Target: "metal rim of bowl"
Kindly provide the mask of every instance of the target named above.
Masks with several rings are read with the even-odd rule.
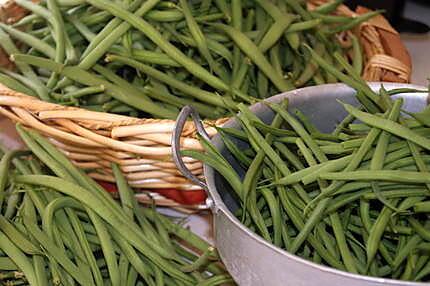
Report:
[[[315,263],[288,252],[268,242],[258,235],[251,231],[238,220],[230,210],[226,206],[217,190],[215,180],[215,170],[211,167],[205,164],[203,165],[204,173],[208,188],[208,202],[214,215],[218,215],[220,211],[245,234],[250,236],[258,242],[275,251],[293,260],[298,263],[311,267],[320,271],[327,272],[341,276],[360,280],[372,283],[395,283],[400,286],[417,286],[428,285],[428,282],[416,282],[374,277],[365,275],[355,274],[340,270],[327,266]],[[426,89],[425,87],[419,85],[395,83],[369,82],[369,86],[373,89],[378,88],[383,84],[388,90],[396,88],[403,88]],[[300,94],[303,90],[315,88],[316,87],[305,87],[273,96],[273,97],[289,95],[290,96],[300,96]],[[349,87],[344,84],[337,83],[325,85],[335,88],[342,88]],[[234,123],[236,119],[232,118],[226,122],[223,126],[228,126]],[[427,104],[430,104],[430,93],[427,97]]]

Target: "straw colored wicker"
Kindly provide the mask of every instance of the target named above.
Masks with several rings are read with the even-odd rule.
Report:
[[[164,188],[189,189],[197,188],[182,177],[172,161],[170,143],[172,130],[175,122],[171,120],[149,119],[139,119],[120,115],[91,111],[41,101],[36,98],[22,94],[0,85],[0,113],[19,123],[43,133],[78,166],[89,171],[89,175],[97,179],[107,181],[114,181],[110,165],[112,161],[118,163],[131,185],[135,187],[150,189]],[[190,121],[186,126],[182,135],[181,148],[199,150],[201,146],[195,136],[195,127]],[[191,158],[184,158],[188,166],[196,175],[202,175],[202,163]],[[207,122],[206,129],[210,135],[214,135],[216,131],[212,126],[219,126],[228,119],[224,118],[214,121]]]
[[[170,141],[174,120],[139,119],[118,115],[95,112],[45,102],[13,91],[0,85],[0,112],[13,120],[43,133],[78,166],[89,171],[90,176],[100,180],[113,181],[110,162],[118,163],[132,186],[146,189],[175,188],[182,190],[196,189],[197,187],[180,175],[171,159],[170,152]],[[363,24],[358,29],[337,35],[343,44],[348,45],[351,32],[357,34],[364,48],[365,60],[364,79],[371,81],[409,82],[411,70],[410,58],[397,33],[381,15]],[[9,23],[19,20],[26,12],[13,3],[9,2],[0,9],[0,20]],[[182,148],[193,149],[201,148],[195,136],[195,130],[191,122],[183,131]],[[367,11],[364,7],[354,12],[342,4],[334,13],[353,17]],[[186,157],[187,166],[197,175],[202,175],[202,163]],[[213,122],[207,122],[207,130],[212,136],[216,130],[210,126],[222,124],[227,119],[221,119]],[[0,48],[0,65],[11,68],[11,63]],[[307,2],[311,9],[326,2],[326,0],[311,0]]]

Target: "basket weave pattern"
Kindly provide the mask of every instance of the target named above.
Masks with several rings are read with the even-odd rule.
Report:
[[[110,165],[112,161],[120,165],[130,184],[135,187],[152,189],[163,188],[192,189],[196,188],[182,177],[171,158],[171,136],[175,121],[170,120],[150,119],[138,119],[120,115],[89,111],[78,108],[60,105],[41,101],[35,98],[22,94],[0,85],[0,113],[19,123],[43,133],[78,166],[89,171],[89,175],[96,179],[114,182]],[[181,148],[199,150],[201,146],[195,137],[196,131],[193,124],[189,122],[185,126],[181,141]],[[202,175],[202,163],[191,158],[184,158],[187,165],[197,176]],[[206,130],[211,137],[217,132],[213,126],[221,126],[228,118],[224,118],[214,121],[207,121]]]

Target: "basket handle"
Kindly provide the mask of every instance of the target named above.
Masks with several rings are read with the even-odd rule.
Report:
[[[191,116],[196,127],[198,133],[206,140],[210,140],[209,136],[204,128],[202,121],[197,111],[193,107],[189,106],[183,107],[178,116],[176,122],[174,126],[171,145],[172,145],[172,152],[173,160],[177,167],[184,177],[197,184],[205,190],[208,191],[208,187],[204,180],[197,177],[189,171],[182,159],[180,152],[180,141],[182,132],[185,124],[189,116]]]

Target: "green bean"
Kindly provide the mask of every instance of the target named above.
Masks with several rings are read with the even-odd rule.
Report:
[[[118,263],[119,272],[120,276],[120,281],[126,281],[129,267],[129,262],[127,256],[122,252],[121,252]]]
[[[60,177],[65,178],[71,181],[77,181],[81,185],[89,189],[93,194],[97,196],[99,200],[110,206],[112,210],[117,212],[121,210],[121,208],[113,202],[109,194],[108,194],[98,185],[92,180],[82,174],[82,171],[78,170],[65,156],[62,152],[59,151],[43,137],[33,131],[26,132],[19,126],[17,126],[17,130],[26,143],[32,150],[46,165],[50,167],[53,172]],[[53,157],[49,158],[49,157],[51,153]],[[35,141],[41,146],[38,146]]]
[[[224,82],[226,79],[220,71],[218,64],[214,60],[211,54],[210,54],[208,46],[203,33],[198,25],[196,21],[193,17],[190,8],[185,0],[180,0],[180,4],[186,20],[188,28],[197,45],[197,48],[202,56],[205,58],[208,63],[211,70],[216,72],[222,79]]]
[[[371,18],[382,13],[384,11],[380,10],[375,10],[377,11],[373,11],[360,15],[347,23],[347,24],[330,29],[329,33],[331,34],[338,33],[344,31],[349,30],[365,21],[366,21]]]
[[[232,22],[232,26],[236,29],[240,31],[242,31],[242,1],[240,0],[233,0],[231,3]],[[233,75],[236,76],[239,69],[241,56],[239,47],[235,46],[233,48]]]
[[[373,129],[367,135],[365,140],[358,150],[354,155],[348,164],[345,168],[343,172],[336,174],[342,174],[356,169],[360,164],[373,143],[380,134],[381,130],[375,128],[371,128]],[[333,181],[327,188],[323,189],[322,193],[312,200],[315,202],[329,195],[346,182],[340,181]],[[319,178],[324,179],[328,179],[321,176],[325,175],[320,173]],[[312,205],[308,205],[308,207],[310,206]]]
[[[305,168],[303,164],[302,164],[300,160],[293,152],[288,149],[288,147],[283,144],[279,142],[275,142],[274,145],[285,158],[298,170],[306,169]]]
[[[233,61],[231,52],[224,46],[216,41],[212,40],[208,37],[206,40],[209,49],[223,58],[228,62],[229,66],[232,66],[232,61]],[[191,46],[196,47],[197,45],[193,38],[185,36],[185,35],[177,33],[176,31],[172,30],[169,29],[168,26],[165,26],[179,41],[187,45]]]
[[[113,243],[111,237],[108,232],[106,227],[103,223],[102,219],[96,214],[88,209],[87,208],[88,215],[90,218],[100,239],[102,251],[104,256],[105,257],[111,283],[112,286],[116,285],[120,285],[120,278],[118,266],[116,260]]]
[[[16,22],[12,24],[12,27],[18,27],[27,25],[32,24],[34,24],[45,21],[43,19],[43,18],[36,14],[29,14],[31,15],[27,15],[20,19]]]
[[[392,89],[391,88],[388,92],[387,90],[387,94],[391,96],[392,95],[398,94],[401,93],[425,93],[429,91],[420,89],[413,88],[396,88]],[[424,112],[429,109],[425,108],[424,110]],[[406,121],[408,120],[407,118]]]
[[[31,184],[35,184],[52,188],[53,190],[67,194],[82,202],[93,209],[97,214],[101,216],[112,225],[116,229],[122,233],[128,233],[123,238],[139,250],[150,258],[166,272],[184,281],[190,281],[190,278],[186,276],[181,272],[171,266],[162,258],[158,254],[152,250],[155,245],[149,246],[147,240],[138,232],[136,227],[134,224],[130,225],[126,223],[127,219],[123,216],[120,217],[116,215],[112,214],[110,205],[101,205],[97,203],[97,197],[87,191],[78,185],[74,184],[62,179],[50,176],[42,175],[28,175],[26,176],[18,176],[15,178],[16,182]]]
[[[57,150],[51,145],[46,143],[46,139],[44,139],[36,134],[32,134],[39,142],[44,145],[43,147],[48,150],[52,154],[56,154],[56,159],[60,161],[63,165],[68,167],[68,170],[72,173],[74,178],[84,186],[85,186],[92,190],[94,195],[97,195],[98,200],[104,201],[106,205],[110,206],[112,211],[117,211],[121,209],[114,203],[109,195],[102,189],[98,185],[94,186],[94,181],[89,180],[88,177],[83,176],[65,157],[62,153]],[[96,220],[94,219],[98,218],[93,216],[92,220]],[[44,162],[49,162],[48,160]],[[160,251],[163,253],[165,251]]]
[[[224,107],[225,103],[222,98],[218,95],[214,93],[207,92],[198,88],[188,85],[165,74],[149,66],[130,59],[125,57],[114,55],[108,55],[106,59],[107,61],[120,62],[131,66],[136,68],[142,72],[161,81],[166,83],[200,100],[220,107]]]
[[[50,12],[49,18],[46,19],[51,23],[53,28],[53,32],[54,38],[56,44],[55,57],[55,61],[58,63],[63,63],[65,59],[66,47],[65,49],[66,36],[64,32],[64,24],[62,16],[58,6],[56,0],[47,0],[47,6]],[[47,84],[47,88],[53,88],[57,81],[57,77],[56,73],[53,73],[50,78]]]
[[[414,207],[414,211],[419,213],[423,213],[430,212],[430,201],[428,201],[424,202],[416,203]]]
[[[304,21],[297,23],[293,23],[287,28],[285,32],[286,34],[293,33],[301,32],[302,31],[311,29],[316,28],[321,24],[321,20],[319,19],[314,19],[312,20]]]
[[[379,106],[380,108],[385,109],[385,107],[380,100],[379,96],[369,90],[367,86],[361,82],[357,82],[348,77],[347,75],[343,74],[333,66],[329,64],[321,57],[311,48],[305,44],[304,47],[309,50],[313,59],[317,62],[319,66],[343,82],[358,90],[363,90],[366,96]]]
[[[137,282],[138,275],[137,271],[133,268],[130,268],[129,271],[127,280],[126,285],[136,285],[136,280]]]
[[[55,50],[49,45],[35,37],[31,35],[14,28],[2,23],[0,23],[0,27],[14,38],[41,52],[48,56],[48,57],[53,58],[55,57]]]
[[[216,275],[204,281],[198,283],[197,286],[211,286],[222,285],[226,283],[230,283],[234,282],[232,278],[230,276],[226,275]]]
[[[250,215],[252,219],[257,227],[259,231],[261,236],[268,241],[271,241],[271,237],[258,208],[255,203],[256,199],[256,184],[258,179],[261,175],[261,165],[264,159],[264,154],[262,151],[257,153],[256,157],[254,159],[251,163],[248,170],[245,175],[243,183],[243,218],[245,218],[246,210],[249,209]]]
[[[183,10],[179,11],[175,9],[170,9],[172,10],[153,10],[148,12],[146,16],[147,19],[150,20],[158,22],[176,22],[182,20],[184,17],[185,13]],[[183,9],[182,5],[181,8]]]
[[[280,184],[280,185],[297,183],[301,181],[305,184],[308,184],[314,181],[318,178],[319,174],[325,171],[337,171],[343,169],[349,162],[352,156],[347,156],[339,159],[326,162],[300,170],[282,178],[280,180],[275,182],[275,184]]]
[[[61,96],[61,98],[65,100],[73,98],[79,98],[84,96],[91,95],[103,92],[105,91],[105,87],[102,85],[98,86],[91,86],[67,93]]]
[[[14,78],[5,74],[0,73],[0,83],[11,89],[15,90],[15,91],[23,93],[27,95],[33,96],[37,96],[35,92],[31,89]]]
[[[339,189],[337,193],[338,194],[343,194],[336,197],[336,198],[332,200],[332,204],[327,208],[326,212],[329,213],[335,212],[342,207],[361,198],[363,196],[370,192],[370,190],[368,189],[359,190],[366,186],[365,185],[357,183],[356,184],[352,183],[348,184],[346,184],[340,188]],[[350,191],[354,190],[357,192],[352,192]]]
[[[280,209],[279,203],[278,201],[273,194],[271,190],[267,189],[262,189],[261,192],[267,203],[269,207],[271,215],[273,222],[274,236],[273,240],[273,244],[279,247],[281,247],[282,239],[282,225]]]
[[[37,285],[38,280],[34,269],[30,261],[20,249],[0,230],[0,247],[11,259],[21,270],[25,275],[27,281],[32,285]]]
[[[427,262],[427,263],[416,275],[414,279],[414,280],[418,281],[425,277],[426,276],[430,273],[430,262]]]
[[[370,170],[379,170],[383,168],[386,154],[389,143],[391,136],[391,134],[383,131],[380,136],[377,143],[374,154],[371,160],[370,166]],[[387,207],[394,211],[398,211],[393,205],[384,199],[380,194],[379,186],[377,182],[372,182],[371,185],[374,192],[380,201]],[[400,100],[396,100],[390,113],[388,117],[389,120],[397,121],[400,113],[400,108],[404,101]]]
[[[426,189],[418,188],[416,189],[408,189],[406,193],[403,189],[397,190],[382,191],[380,194],[381,195],[385,198],[392,198],[411,197],[415,196],[420,197],[425,196],[429,193]],[[378,199],[375,193],[369,193],[362,196],[366,199],[369,200],[374,199]]]
[[[278,75],[265,57],[254,43],[241,32],[234,28],[226,25],[220,24],[212,24],[210,25],[222,31],[230,37],[249,58],[259,67],[262,71],[273,83],[280,91],[284,91],[292,89],[292,85]]]
[[[307,131],[303,128],[299,122],[286,111],[279,106],[280,105],[273,104],[269,104],[270,108],[277,112],[283,117],[285,121],[289,123],[293,129],[295,131],[302,137],[304,141],[312,151],[315,155],[316,158],[321,162],[327,161],[327,157],[325,155],[320,149],[313,139],[311,137]]]
[[[415,266],[414,274],[418,274],[419,271],[422,270],[425,265],[429,259],[429,256],[427,255],[421,255],[417,260]],[[418,248],[420,249],[418,250],[425,250],[425,248],[421,248],[421,246],[425,245],[425,243],[421,243]]]
[[[42,6],[27,0],[19,0],[15,2],[20,6],[46,19],[48,19],[50,15],[50,14],[49,10]]]
[[[94,85],[103,85],[106,89],[106,93],[117,99],[141,110],[145,110],[149,113],[166,118],[174,118],[175,115],[163,108],[145,99],[145,98],[128,93],[123,89],[108,82],[90,73],[75,66],[66,66],[44,59],[26,55],[19,55],[14,55],[14,60],[18,62],[20,61],[24,62],[24,61],[37,66],[53,70],[67,77],[87,85],[93,86]]]
[[[28,78],[28,80],[32,82],[35,91],[40,98],[46,101],[49,101],[49,97],[48,92],[46,88],[28,64],[24,63],[16,63],[17,67],[24,76]],[[0,42],[2,47],[7,54],[11,55],[19,52],[19,51],[7,34],[0,28]]]
[[[180,67],[180,65],[165,54],[161,53],[138,49],[132,49],[132,55],[136,60],[153,64],[163,65],[175,67]]]
[[[112,169],[114,173],[116,179],[122,205],[125,213],[131,218],[133,218],[133,201],[132,192],[129,188],[125,180],[124,175],[123,177],[119,168],[116,164],[112,164]],[[120,279],[121,275],[125,277],[121,274],[120,267],[127,268],[128,263],[123,262],[121,267],[121,259],[122,260],[126,259],[126,254],[120,256],[120,263],[118,267],[116,264],[115,257],[111,246],[108,250],[112,253],[105,256],[110,258],[110,269],[112,280],[112,285],[121,285]],[[133,251],[131,255],[135,255]]]
[[[424,200],[425,200],[425,197],[406,197],[399,206],[399,208],[400,212],[404,212],[410,208],[414,207],[417,203],[418,204]]]
[[[16,243],[20,250],[21,251],[27,254],[32,254],[37,255],[35,254],[40,254],[41,252],[38,247],[34,245],[31,241],[27,239],[28,238],[12,225],[5,217],[0,215],[0,227],[2,231],[1,234],[6,236],[10,239],[11,239]]]
[[[149,285],[155,285],[150,276],[148,267],[147,266],[138,255],[134,249],[125,241],[123,239],[118,232],[114,229],[110,227],[109,228],[111,233],[114,239],[122,251],[129,261],[130,263]]]
[[[317,85],[325,84],[326,83],[324,79],[319,71],[317,71],[315,75],[312,78],[312,79],[315,83]]]
[[[45,264],[43,256],[39,255],[34,255],[32,258],[36,276],[39,285],[45,285],[48,283],[48,279],[45,270]],[[37,223],[37,217],[35,209],[33,204],[29,198],[29,196],[25,196],[24,199],[24,208],[23,206],[24,215],[28,216],[28,220],[30,218],[33,223]],[[33,237],[31,241],[37,244],[37,242]],[[30,194],[33,192],[29,190],[28,193]]]
[[[202,23],[211,22],[223,19],[224,18],[224,14],[222,13],[214,13],[212,14],[203,14],[200,16],[197,15],[194,17],[195,19],[198,23]],[[186,21],[182,21],[178,23],[175,26],[176,29],[182,29],[186,27],[187,26]]]
[[[149,86],[145,86],[143,89],[144,93],[161,101],[169,103],[179,108],[186,105],[190,105],[194,107],[200,114],[205,114],[207,118],[214,119],[220,118],[224,113],[225,115],[225,110],[221,108],[215,108],[199,102],[197,102],[191,99],[181,98],[177,97],[172,94],[168,92],[155,87]]]
[[[248,141],[249,139],[246,134],[246,133],[241,130],[233,128],[225,127],[221,127],[223,131],[224,132],[229,135],[233,136],[235,138],[240,139],[238,140]]]
[[[243,64],[239,69],[235,75],[235,78],[233,79],[232,86],[235,87],[239,87],[242,85],[246,75],[248,71],[251,66],[250,64]],[[266,23],[266,24],[258,34],[255,40],[254,41],[257,46],[262,40],[265,34],[268,30],[270,27],[270,23]],[[257,21],[257,25],[259,24]]]
[[[319,177],[323,179],[334,180],[380,180],[396,182],[417,183],[422,183],[426,184],[430,183],[430,173],[402,171],[392,170],[382,170],[377,172],[361,170],[356,171],[347,171],[340,173],[334,173],[330,172],[321,174]]]
[[[0,68],[1,72],[14,79],[18,81],[27,88],[30,88],[36,95],[34,96],[38,96],[37,91],[38,88],[37,83],[34,82],[29,78],[23,75],[4,69]]]
[[[0,163],[0,209],[2,206],[4,201],[6,189],[8,181],[8,176],[7,174],[9,170],[13,157],[14,157],[23,153],[22,151],[15,150],[13,151],[9,151],[4,154],[1,158]]]
[[[422,239],[421,238],[419,235],[413,235],[407,242],[405,246],[402,248],[394,259],[392,266],[395,269],[397,269],[400,265],[403,260],[407,258],[407,257],[410,253],[416,246],[416,245],[420,243]]]
[[[94,50],[99,50],[101,45],[103,46],[106,45],[103,49],[108,49],[114,42],[110,42],[113,37],[115,37],[115,41],[119,39],[122,35],[126,33],[130,27],[130,26],[118,18],[114,18],[107,23],[104,27],[96,36],[90,43],[83,53],[81,58],[83,62],[89,60],[88,56],[91,54],[93,55],[98,52]],[[139,12],[144,12],[138,16],[142,16],[154,7],[156,6],[159,1],[151,1],[146,4],[141,6]],[[90,56],[92,64],[88,63],[82,63],[82,68],[86,69],[91,67],[102,55],[102,53],[99,53],[98,56]],[[141,5],[142,1],[138,0],[133,2],[129,5],[126,6],[130,11],[134,11]],[[122,33],[119,33],[119,26],[121,26],[123,30]],[[107,11],[100,11],[108,15],[112,15]],[[83,21],[84,24],[90,25],[90,24]],[[111,43],[109,44],[102,44],[103,43]],[[104,50],[103,53],[106,51]]]
[[[380,214],[375,222],[369,231],[369,235],[366,246],[367,262],[368,266],[372,262],[375,257],[381,238],[386,227],[393,212],[392,209],[385,206],[382,210]],[[395,204],[399,201],[397,199],[390,200],[390,204]]]
[[[285,30],[289,27],[291,23],[294,19],[291,15],[286,14],[281,18],[277,19],[270,28],[265,35],[258,46],[258,47],[262,53],[264,53],[274,45],[280,38],[284,33]]]
[[[192,74],[205,81],[212,86],[221,90],[228,90],[228,86],[218,78],[212,75],[206,70],[187,57],[180,51],[170,43],[165,41],[160,33],[152,26],[144,20],[125,10],[118,5],[112,2],[108,2],[104,0],[88,0],[89,3],[101,9],[106,10],[118,17],[126,21],[136,28],[140,30],[167,54],[179,63]]]
[[[339,269],[344,269],[343,265],[337,260],[331,256],[315,237],[311,234],[309,234],[308,238],[307,238],[309,242],[315,249],[324,260],[330,265]],[[303,229],[304,223],[302,219],[298,213],[294,209],[294,208],[291,204],[290,200],[285,197],[286,192],[282,191],[277,191],[280,195],[281,200],[280,200],[283,205],[285,211],[291,219],[296,227],[299,229]]]
[[[246,117],[241,116],[242,121],[246,126],[248,130],[252,135],[258,145],[270,159],[277,167],[281,171],[282,175],[286,176],[290,174],[291,172],[285,163],[277,153],[273,149],[264,139],[258,132],[250,123]],[[293,187],[300,196],[304,201],[310,201],[307,195],[303,189],[300,185],[294,185]],[[249,110],[244,106],[241,103],[238,107],[242,114],[246,114],[251,117]],[[282,109],[282,106],[279,107]],[[280,114],[284,119],[284,117]]]
[[[310,12],[313,17],[319,19],[324,23],[332,24],[337,23],[348,23],[351,21],[351,17],[345,16],[332,15],[328,15],[312,11],[313,12]]]
[[[327,14],[333,12],[338,6],[342,4],[343,0],[334,0],[330,2],[328,2],[319,6],[314,9],[315,12],[320,13]]]
[[[362,50],[359,41],[355,35],[352,35],[352,39],[353,55],[353,59],[352,61],[354,69],[357,74],[361,75],[363,67]]]
[[[428,168],[423,159],[421,156],[419,148],[416,145],[409,141],[407,141],[409,148],[413,157],[418,170],[421,172],[429,172]],[[427,189],[430,191],[430,184],[426,184]]]
[[[314,210],[311,215],[310,215],[303,228],[293,241],[292,245],[288,251],[292,253],[295,253],[302,244],[306,238],[321,218],[321,214],[323,213],[327,206],[329,202],[329,199],[323,199]]]
[[[284,76],[281,62],[280,53],[280,46],[281,45],[277,44],[270,49],[269,53],[270,57],[270,61],[271,63],[274,67],[276,71],[280,76]]]
[[[313,156],[312,152],[309,150],[301,138],[297,138],[296,143],[298,150],[305,159],[309,166],[313,166],[317,164],[317,162]]]
[[[55,259],[59,264],[63,266],[66,271],[77,281],[83,285],[92,285],[91,280],[89,277],[84,276],[77,266],[67,257],[66,253],[61,250],[47,235],[38,228],[38,226],[30,222],[26,222],[26,227],[33,237],[40,243],[53,259]]]
[[[356,265],[354,258],[348,248],[344,233],[345,230],[343,228],[338,213],[334,213],[330,215],[330,220],[332,224],[332,226],[340,251],[344,264],[348,272],[357,273],[358,273]]]
[[[15,270],[17,269],[17,265],[13,262],[13,260],[8,257],[0,257],[0,269],[3,271],[10,271]]]
[[[298,78],[296,80],[294,84],[294,85],[299,87],[303,85],[313,77],[318,68],[318,64],[313,60],[308,61],[308,62]],[[324,45],[320,43],[317,43],[315,47],[315,53],[316,53],[321,56],[325,52],[324,47]]]
[[[417,234],[421,236],[421,238],[427,241],[430,241],[430,233],[426,227],[421,225],[420,222],[415,219],[411,217],[412,218],[408,218],[408,221]]]
[[[212,254],[213,251],[214,253],[214,247],[210,246],[208,249],[191,264],[181,267],[182,271],[187,272],[191,272],[197,270],[205,265],[209,262],[209,259]]]
[[[341,130],[345,129],[348,124],[352,122],[355,118],[350,114],[348,114],[336,127],[332,133],[334,135],[338,135],[343,131]]]
[[[230,22],[232,17],[231,16],[231,12],[228,6],[228,5],[225,0],[214,0],[215,4],[219,10],[223,13],[225,18],[228,23]]]
[[[244,154],[234,143],[223,130],[222,128],[217,128],[217,130],[223,140],[223,141],[227,148],[235,157],[235,158],[239,160],[239,163],[243,164],[245,167],[249,167],[251,164],[253,160]]]
[[[208,13],[210,8],[211,8],[212,2],[212,0],[204,0],[203,2],[202,0],[199,8],[199,12],[202,14],[206,14]]]

